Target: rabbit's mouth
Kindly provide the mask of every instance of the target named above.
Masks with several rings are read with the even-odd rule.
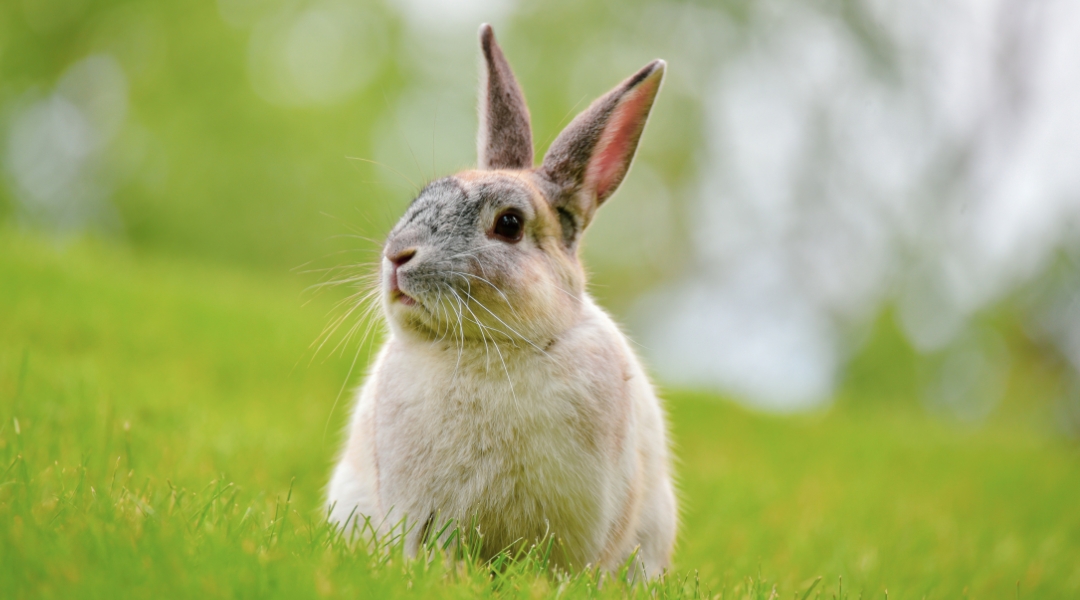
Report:
[[[407,306],[414,306],[417,302],[416,300],[399,289],[396,289],[391,292],[391,302],[400,302]]]

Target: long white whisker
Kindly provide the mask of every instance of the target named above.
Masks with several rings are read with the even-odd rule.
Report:
[[[508,382],[512,396],[516,402],[517,401],[516,394],[507,366],[496,339],[492,335],[492,344],[496,352],[502,366]],[[479,322],[474,313],[473,312],[474,319],[482,332],[489,327],[487,327]],[[472,312],[470,308],[470,313]],[[498,330],[492,329],[494,331]]]
[[[465,341],[464,326],[463,322],[460,297],[455,295],[457,302],[455,307],[456,309],[458,324],[458,355],[453,377],[456,377],[460,367],[462,356],[464,351]]]
[[[329,413],[324,427],[323,440],[325,440],[326,435],[330,422],[342,395],[344,390],[348,383],[357,361],[361,348],[358,346],[355,353],[346,376],[341,386]]]
[[[378,304],[371,302],[379,290],[375,288],[364,294],[360,301],[355,304],[343,317],[338,320],[338,325],[334,327],[335,331],[345,317],[355,311],[357,307],[364,306],[361,317],[349,332],[344,341],[351,338],[357,326],[362,323],[366,322],[367,326],[354,355],[348,371],[336,396],[324,426],[323,437],[324,441],[334,413],[355,368],[360,353],[370,333],[374,324],[372,313]],[[320,349],[333,334],[333,330],[319,346]]]
[[[506,295],[500,288],[486,278],[468,273],[456,271],[450,271],[451,274],[461,275],[461,276],[474,278],[488,285],[499,294],[513,313],[517,316],[519,316]]]
[[[350,277],[347,277],[343,279],[332,280],[321,282],[308,286],[305,291],[328,287],[337,286],[355,283],[367,283],[371,281],[373,276],[367,274]]]
[[[472,320],[479,328],[485,348],[485,355],[486,363],[485,368],[490,368],[490,351],[488,347],[487,336],[485,328],[476,315],[464,300],[460,296],[457,292],[457,290],[451,287],[451,291],[456,295],[457,295],[460,302],[460,305],[472,315]],[[495,344],[496,340],[492,336],[492,343]]]
[[[435,336],[433,343],[439,343],[444,339],[442,331],[443,323],[439,313],[441,296],[442,296],[442,292],[440,288],[436,300],[432,303],[431,312],[436,322],[435,325]]]
[[[519,332],[515,330],[504,321],[481,302],[466,291],[465,293],[481,308],[485,310],[511,332],[516,335],[522,340],[529,344],[546,356],[550,357],[545,350]]]
[[[517,401],[516,394],[512,381],[512,379],[510,375],[504,359],[498,346],[498,344],[494,344],[496,352],[497,352],[503,367],[504,372],[506,375],[511,392],[512,396],[516,402]]]
[[[379,290],[376,289],[365,292],[361,291],[339,302],[336,306],[339,306],[345,302],[360,297],[345,313],[334,319],[312,343],[311,347],[318,343],[312,355],[312,362],[318,354],[338,329],[356,310],[365,306],[369,301]]]

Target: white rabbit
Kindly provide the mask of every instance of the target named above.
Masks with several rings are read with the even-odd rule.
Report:
[[[599,206],[615,191],[628,170],[666,67],[662,60],[653,61],[592,104],[561,132],[538,167],[534,167],[530,118],[520,88],[488,25],[483,25],[479,35],[486,64],[480,95],[479,168],[437,180],[424,188],[389,235],[383,250],[380,285],[389,334],[357,399],[345,445],[328,487],[331,520],[351,527],[364,517],[384,529],[403,518],[418,525],[406,533],[406,550],[412,553],[447,520],[480,530],[484,558],[518,542],[556,536],[554,563],[566,567],[594,566],[615,570],[637,553],[636,568],[653,577],[668,567],[678,521],[664,413],[648,377],[618,326],[585,292],[585,275],[578,257],[579,239]]]

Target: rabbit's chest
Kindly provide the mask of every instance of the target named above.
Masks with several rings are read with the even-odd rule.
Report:
[[[565,527],[575,527],[600,511],[612,459],[604,449],[611,446],[604,439],[612,436],[600,415],[603,399],[595,397],[595,386],[552,374],[539,367],[517,369],[496,363],[491,371],[467,377],[445,377],[438,373],[413,372],[407,380],[393,384],[394,394],[386,394],[378,409],[378,458],[384,501],[419,514],[438,512],[461,519],[477,517],[495,527],[540,528],[562,522]],[[440,385],[417,385],[423,381]]]

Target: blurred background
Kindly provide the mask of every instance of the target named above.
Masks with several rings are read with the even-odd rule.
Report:
[[[89,234],[141,251],[282,274],[308,263],[323,267],[368,259],[379,241],[423,182],[473,165],[479,22],[491,21],[529,99],[539,153],[586,104],[655,57],[669,61],[668,75],[631,174],[587,234],[585,254],[596,295],[628,328],[660,381],[677,387],[717,392],[763,411],[790,412],[907,402],[960,424],[1031,413],[1063,435],[1080,436],[1080,35],[1080,5],[1062,0],[877,1],[579,2],[272,0],[161,1],[13,0],[0,4],[0,222],[53,237],[58,245]]]

